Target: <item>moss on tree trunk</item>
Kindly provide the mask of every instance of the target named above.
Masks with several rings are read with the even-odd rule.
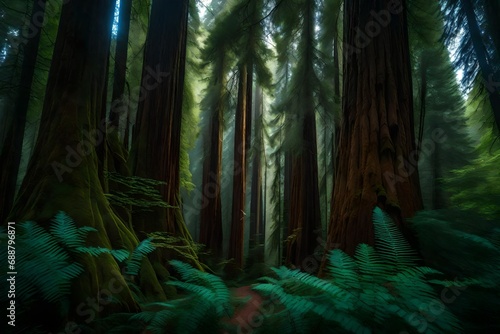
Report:
[[[61,209],[73,218],[77,226],[92,226],[99,232],[89,234],[88,245],[118,249],[124,248],[131,251],[138,244],[138,239],[113,211],[104,195],[101,171],[104,162],[98,159],[97,148],[106,149],[106,126],[102,104],[106,91],[106,74],[114,6],[115,2],[110,0],[90,1],[71,1],[63,6],[62,14],[49,76],[38,139],[10,219],[17,221],[35,220],[45,227],[49,226],[51,218]],[[82,260],[85,270],[73,283],[68,319],[62,319],[61,324],[70,319],[77,323],[89,322],[97,317],[117,311],[134,311],[138,308],[115,260],[109,254],[96,257],[85,256]],[[82,314],[81,305],[87,303],[87,298],[97,298],[104,289],[109,289],[111,283],[114,288],[113,297],[119,299],[121,304],[108,304],[92,317],[86,317]],[[151,274],[150,266],[147,262],[143,269],[141,279],[144,288],[160,295],[163,291],[155,276]],[[58,330],[56,309],[44,308],[36,311],[36,317],[49,319],[53,330]]]

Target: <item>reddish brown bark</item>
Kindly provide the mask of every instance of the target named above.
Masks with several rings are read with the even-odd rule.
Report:
[[[314,113],[311,111],[304,119],[303,131],[304,145],[303,151],[298,154],[292,154],[291,161],[289,212],[287,259],[287,264],[292,264],[307,271],[307,259],[312,256],[317,245],[317,234],[321,224],[318,178],[317,153],[316,128]]]
[[[317,138],[315,114],[315,104],[313,88],[314,68],[314,57],[313,53],[314,37],[314,1],[308,1],[305,9],[302,36],[306,49],[301,58],[304,73],[294,73],[303,78],[297,96],[297,102],[301,109],[297,117],[302,123],[299,144],[295,151],[290,153],[290,170],[288,212],[288,230],[286,260],[287,264],[292,264],[306,271],[311,271],[308,260],[313,256],[317,243],[317,234],[321,229],[320,203],[318,179],[317,148]]]
[[[165,202],[172,207],[166,208],[159,207],[152,211],[135,213],[133,217],[134,226],[140,238],[144,238],[150,232],[165,232],[184,239],[188,247],[192,239],[183,219],[181,210],[180,191],[180,149],[183,95],[185,70],[188,12],[188,0],[171,0],[167,1],[153,0],[151,19],[147,38],[141,87],[141,94],[146,95],[139,104],[136,122],[131,164],[134,175],[161,181],[167,184],[160,186],[160,192]],[[161,261],[166,262],[168,254],[162,251]]]
[[[202,184],[202,192],[203,196],[201,205],[200,218],[200,233],[199,242],[205,245],[215,256],[222,256],[222,243],[223,239],[221,205],[221,174],[222,142],[223,130],[222,126],[224,107],[224,92],[225,88],[224,57],[223,50],[218,50],[220,51],[218,68],[220,73],[216,73],[216,80],[214,84],[220,90],[218,98],[209,120],[207,133],[204,143],[204,154]]]
[[[77,226],[92,226],[98,231],[88,235],[88,246],[133,250],[138,241],[134,233],[123,224],[110,207],[100,181],[98,156],[96,146],[106,147],[105,137],[106,127],[102,102],[106,92],[106,72],[108,60],[112,20],[115,0],[94,0],[90,1],[71,1],[63,6],[47,87],[37,143],[11,217],[15,221],[33,220],[45,227],[49,226],[51,218],[61,209],[73,218]],[[89,297],[96,296],[111,282],[121,289],[113,296],[120,301],[120,305],[111,303],[95,316],[101,317],[111,313],[137,311],[137,306],[114,258],[110,255],[103,254],[98,257],[83,256],[78,260],[86,270],[73,282],[67,318],[61,319],[58,305],[33,309],[33,318],[42,319],[47,326],[47,332],[58,331],[65,326],[67,321],[82,323],[89,317],[81,316],[80,307]],[[154,275],[148,276],[142,271],[141,286],[146,292],[144,283],[148,282],[151,293],[164,298],[163,291]],[[144,265],[143,270],[151,270],[150,266]]]
[[[400,13],[391,13],[387,27],[381,27],[380,31],[361,47],[356,39],[359,29],[364,30],[369,22],[377,22],[371,15],[390,8],[394,1],[380,0],[367,3],[360,0],[354,0],[345,2],[344,15],[344,42],[352,48],[347,50],[344,60],[343,110],[338,157],[338,167],[336,174],[328,240],[328,248],[337,247],[352,255],[359,243],[373,244],[374,238],[372,219],[372,210],[376,205],[387,211],[399,225],[403,225],[404,219],[411,216],[422,207],[417,167],[406,163],[412,159],[410,155],[415,149],[411,78],[406,15],[406,1],[401,1]]]
[[[253,153],[251,191],[250,216],[250,245],[251,247],[264,244],[264,232],[262,200],[262,173],[261,158],[263,153],[262,136],[262,128],[261,124],[262,118],[262,91],[257,85],[255,100],[254,117],[255,121],[254,132],[254,145],[255,149]]]
[[[247,129],[246,124],[248,111],[247,100],[247,92],[248,94],[247,84],[252,81],[248,79],[247,65],[240,66],[237,104],[235,118],[234,161],[233,178],[232,216],[228,258],[234,260],[237,267],[241,268],[243,264],[245,209],[246,188],[247,146]]]

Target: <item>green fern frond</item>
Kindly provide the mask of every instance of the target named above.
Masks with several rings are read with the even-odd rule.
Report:
[[[227,287],[222,280],[222,279],[214,275],[200,271],[192,267],[188,264],[177,260],[173,260],[169,263],[180,273],[182,278],[186,282],[174,282],[176,281],[169,282],[169,284],[181,286],[187,290],[196,288],[198,292],[202,293],[201,297],[211,300],[215,305],[217,312],[220,316],[228,315],[232,315],[232,308],[230,302],[230,293]],[[193,289],[189,291],[195,292]]]
[[[375,233],[375,245],[377,249],[377,253],[384,262],[393,266],[393,272],[396,272],[401,269],[410,266],[414,266],[418,259],[417,253],[408,243],[390,217],[378,207],[375,207],[373,211],[373,221]]]
[[[359,278],[357,271],[358,267],[355,261],[348,255],[341,250],[336,249],[332,251],[331,250],[328,260],[327,268],[330,274],[332,282],[340,287],[344,288],[356,289],[356,290],[360,289]]]
[[[78,228],[72,218],[64,212],[60,211],[55,215],[50,228],[50,233],[55,237],[57,241],[70,249],[76,249],[81,247],[85,247],[85,242],[88,232],[97,232],[97,229],[87,226]]]
[[[365,280],[378,283],[386,282],[387,273],[392,272],[393,266],[386,264],[382,258],[378,254],[373,247],[366,244],[361,244],[357,246],[354,257],[358,265],[360,276],[361,274],[360,280]]]
[[[165,302],[151,303],[143,306],[144,311],[131,317],[130,321],[143,323],[147,330],[153,333],[176,333],[180,334],[189,333],[212,333],[219,332],[222,325],[219,320],[223,318],[227,318],[232,316],[232,310],[229,290],[220,278],[210,274],[195,269],[188,264],[177,260],[172,260],[170,263],[180,275],[183,281],[170,281],[165,284],[174,286],[187,292],[188,294],[180,298]]]
[[[80,264],[73,262],[67,250],[64,245],[59,243],[56,237],[52,235],[43,228],[34,222],[28,221],[16,225],[17,230],[16,243],[16,268],[18,273],[16,283],[16,298],[20,305],[27,305],[35,298],[40,298],[51,303],[59,302],[60,308],[63,313],[67,311],[63,306],[65,302],[65,297],[69,296],[72,280],[78,276],[83,272],[83,268]],[[0,254],[2,258],[7,258],[7,247],[1,247]],[[2,281],[6,279],[5,274],[1,277]],[[22,309],[17,310],[22,314]]]
[[[134,250],[130,256],[129,260],[127,261],[126,270],[126,274],[129,275],[137,276],[139,273],[143,258],[147,255],[157,249],[153,246],[151,238],[147,238],[140,242],[138,246]]]
[[[167,308],[152,314],[152,319],[148,323],[147,329],[153,333],[157,334],[166,333],[166,330],[172,321],[175,316],[175,312]]]
[[[130,254],[130,252],[124,249],[114,250],[113,248],[111,251],[110,249],[110,254],[119,262],[123,262],[127,260],[129,258]]]

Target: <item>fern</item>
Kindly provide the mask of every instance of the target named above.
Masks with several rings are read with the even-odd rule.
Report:
[[[127,261],[126,272],[124,272],[128,275],[137,276],[139,273],[143,258],[148,254],[154,251],[157,248],[153,244],[151,238],[147,238],[140,242],[139,244],[132,253]]]
[[[415,265],[418,259],[418,255],[414,249],[413,250],[395,224],[393,224],[391,218],[379,208],[375,207],[373,211],[373,223],[375,227],[375,236],[377,252],[384,263],[390,264],[393,268],[389,268],[394,272],[396,272],[403,268]]]
[[[135,176],[125,176],[112,172],[106,172],[105,176],[108,180],[117,184],[124,191],[113,190],[110,194],[105,194],[111,204],[129,209],[130,209],[134,212],[153,211],[155,207],[172,208],[177,208],[177,206],[170,205],[164,201],[162,196],[157,187],[167,183],[152,179]]]
[[[465,332],[500,332],[500,319],[494,310],[500,309],[500,253],[498,221],[484,218],[474,212],[454,209],[439,210],[419,212],[411,221],[411,226],[415,231],[418,237],[420,249],[426,264],[445,273],[446,279],[436,278],[430,282],[442,286],[454,298],[454,302],[447,306],[463,321]]]
[[[18,232],[16,240],[16,268],[18,273],[18,277],[16,281],[17,289],[16,297],[20,303],[27,302],[39,293],[43,299],[49,302],[55,302],[70,294],[71,281],[83,272],[83,267],[77,263],[72,263],[70,255],[61,245],[56,238],[34,222],[24,222],[17,225]],[[7,257],[6,251],[8,247],[2,247],[2,256]]]
[[[272,325],[280,332],[289,333],[333,332],[364,333],[378,332],[389,333],[405,330],[419,333],[421,322],[414,320],[424,316],[422,307],[440,302],[432,286],[440,282],[433,280],[427,276],[439,276],[441,272],[427,267],[415,267],[417,257],[387,214],[376,207],[373,214],[376,242],[376,248],[363,244],[358,246],[353,259],[340,250],[333,250],[328,257],[329,278],[324,280],[298,271],[285,268],[273,269],[278,279],[264,278],[265,283],[254,285],[254,289],[266,295],[276,295],[288,313],[280,312],[265,317],[265,326],[258,332],[266,332],[265,327]],[[448,310],[444,310],[440,316],[426,325],[428,332],[443,333],[456,333],[460,331],[459,322]],[[297,324],[292,329],[289,324]],[[303,319],[314,319],[309,322]]]
[[[52,220],[48,231],[36,223],[29,221],[16,224],[16,269],[17,273],[16,286],[16,302],[19,306],[16,311],[19,319],[29,314],[31,305],[39,301],[58,305],[61,315],[65,316],[69,309],[69,297],[72,283],[84,270],[83,266],[77,262],[80,255],[85,254],[96,257],[102,254],[112,254],[119,262],[128,259],[128,250],[112,250],[101,247],[90,247],[86,245],[89,232],[96,232],[96,229],[87,226],[77,227],[73,219],[63,212],[58,212]],[[7,258],[7,246],[2,244],[7,241],[7,235],[4,228],[0,232],[0,239],[2,243],[0,254],[2,258]],[[3,283],[7,281],[4,273],[1,278]],[[6,294],[1,298],[5,301]]]
[[[220,316],[231,315],[232,311],[231,312],[230,296],[229,291],[223,281],[217,276],[207,273],[201,272],[187,264],[173,259],[170,263],[181,275],[185,283],[172,281],[168,284],[176,285],[187,290],[190,287],[199,286],[207,289],[207,293],[202,295],[201,297],[212,301],[216,307],[217,313]]]
[[[88,226],[77,228],[72,218],[65,213],[66,212],[59,211],[55,216],[50,227],[50,232],[56,239],[60,243],[68,248],[73,250],[77,249],[81,247],[85,247],[85,243],[86,237],[89,232],[97,232],[96,229]]]
[[[149,303],[143,306],[143,311],[131,316],[127,324],[137,327],[141,324],[148,331],[155,333],[177,333],[181,334],[188,333],[217,333],[224,327],[220,320],[224,318],[228,319],[233,313],[230,294],[228,289],[219,277],[200,271],[181,261],[173,260],[169,262],[181,277],[182,281],[173,280],[166,283],[188,293],[183,297],[166,302]]]

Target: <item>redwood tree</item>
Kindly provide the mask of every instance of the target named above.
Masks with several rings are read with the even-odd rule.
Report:
[[[222,210],[221,200],[222,148],[224,114],[228,106],[227,76],[232,60],[232,55],[229,48],[230,44],[233,40],[235,31],[234,23],[234,17],[224,12],[217,19],[207,41],[207,45],[203,51],[203,58],[211,67],[210,78],[203,101],[205,129],[202,140],[203,144],[202,199],[200,205],[200,229],[199,242],[203,244],[216,256],[222,256],[223,243]]]
[[[262,137],[262,108],[263,98],[262,89],[257,85],[254,101],[254,141],[253,145],[254,147],[252,165],[251,192],[250,213],[250,246],[258,246],[264,244],[264,227],[262,195],[263,186],[262,183],[262,155],[264,152],[264,147]]]
[[[247,66],[243,64],[240,68],[238,91],[238,97],[236,109],[235,120],[234,160],[233,185],[231,230],[228,258],[234,258],[236,266],[241,267],[243,263],[244,227],[245,217],[246,181],[247,167],[247,142],[247,114],[251,112],[248,108],[247,101],[247,84],[253,84],[247,80]]]
[[[192,239],[183,219],[181,208],[180,189],[180,148],[186,50],[188,14],[189,0],[171,0],[167,1],[155,0],[153,2],[147,40],[146,44],[141,87],[141,93],[145,97],[140,99],[135,128],[133,149],[131,155],[132,172],[136,176],[155,179],[166,183],[159,188],[163,199],[169,206],[168,208],[158,207],[151,211],[136,213],[133,218],[135,228],[141,238],[152,232],[165,232],[183,239],[189,249]],[[160,258],[162,262],[166,260],[164,251]],[[192,255],[196,258],[191,248]]]
[[[105,161],[99,161],[96,146],[106,147],[106,125],[102,102],[106,94],[106,76],[115,0],[91,0],[87,1],[70,1],[63,6],[44,103],[38,138],[26,175],[10,217],[14,221],[33,220],[46,227],[50,224],[50,220],[60,209],[73,218],[77,226],[92,226],[99,232],[90,234],[88,240],[90,246],[132,250],[138,243],[136,236],[113,212],[103,192],[102,176],[98,172]],[[86,270],[73,282],[68,318],[61,321],[71,320],[78,322],[86,320],[80,316],[79,305],[94,296],[98,296],[103,287],[113,281],[122,288],[113,296],[122,303],[107,305],[99,316],[120,310],[127,311],[136,310],[137,306],[114,258],[110,255],[103,254],[98,257],[84,256],[81,260]],[[49,308],[36,309],[35,317],[44,318],[50,329],[58,329],[60,324],[53,320],[59,318],[58,310]],[[142,271],[141,284],[144,288],[148,281],[154,295],[164,296],[156,277]],[[145,262],[143,270],[150,270],[150,264]]]
[[[114,127],[119,128],[120,122],[120,111],[117,107],[119,101],[122,101],[126,82],[127,59],[130,24],[132,5],[132,0],[120,0],[119,19],[119,25],[117,35],[114,69],[114,74],[111,110],[109,116],[109,120]],[[124,144],[128,145],[128,138],[124,138]]]
[[[317,55],[315,50],[316,44],[316,35],[314,29],[315,22],[316,2],[312,0],[308,0],[300,3],[299,11],[302,15],[301,19],[301,26],[300,42],[298,46],[299,58],[291,77],[292,84],[289,92],[292,111],[289,118],[290,128],[286,134],[290,143],[297,143],[292,147],[289,143],[289,167],[290,169],[289,180],[288,217],[288,226],[287,263],[307,270],[307,260],[314,252],[317,237],[321,223],[318,177],[316,117],[317,92],[320,83],[315,72],[315,66]]]
[[[338,247],[350,254],[354,253],[356,246],[361,243],[374,244],[374,235],[372,221],[372,210],[376,205],[389,213],[399,226],[404,225],[404,219],[411,216],[422,207],[418,174],[415,159],[415,144],[412,90],[407,28],[406,1],[382,0],[367,2],[359,0],[349,0],[344,3],[344,61],[342,121],[340,133],[338,159],[328,237],[328,247]]]
[[[229,248],[229,258],[234,258],[240,268],[243,263],[245,207],[247,171],[250,153],[252,128],[252,114],[253,94],[254,72],[257,80],[260,84],[266,87],[270,86],[271,76],[266,65],[266,59],[269,51],[263,42],[264,38],[264,31],[262,15],[264,5],[262,0],[257,0],[250,2],[242,1],[231,11],[233,16],[238,15],[239,22],[238,30],[239,64],[239,85],[235,124],[234,160],[233,189],[233,199],[230,243]]]
[[[27,39],[23,49],[23,58],[19,86],[14,108],[13,112],[14,118],[7,131],[6,138],[1,148],[0,155],[0,160],[5,164],[0,171],[0,199],[0,224],[5,221],[13,205],[22,152],[23,143],[26,123],[26,119],[37,58],[41,32],[41,28],[43,24],[46,0],[35,0],[33,4],[29,30],[34,34]]]

